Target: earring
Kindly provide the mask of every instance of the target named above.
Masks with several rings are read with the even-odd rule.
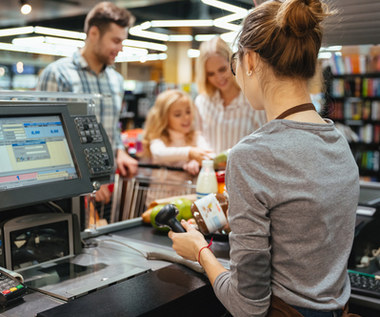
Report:
[[[252,76],[252,72],[253,74],[252,70],[247,71],[246,73],[248,77]]]

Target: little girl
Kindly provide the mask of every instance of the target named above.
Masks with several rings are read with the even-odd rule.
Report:
[[[153,182],[156,178],[159,182],[183,184],[186,181],[194,181],[194,177],[199,173],[200,166],[202,159],[209,159],[211,154],[208,144],[200,134],[194,130],[194,105],[189,95],[179,90],[168,90],[158,95],[155,104],[149,111],[145,125],[143,142],[144,156],[150,158],[153,164],[163,165],[183,168],[187,172],[162,170],[153,170]],[[161,192],[154,195],[152,192],[154,187],[152,182],[147,200],[147,206],[154,199],[175,195],[172,190],[179,187],[174,185],[170,194]]]

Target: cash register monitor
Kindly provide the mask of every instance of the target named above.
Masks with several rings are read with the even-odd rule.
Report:
[[[76,196],[93,190],[87,165],[82,153],[78,153],[81,149],[78,133],[66,105],[60,104],[40,105],[12,104],[6,105],[2,104],[0,108],[0,211],[6,210],[40,202]]]

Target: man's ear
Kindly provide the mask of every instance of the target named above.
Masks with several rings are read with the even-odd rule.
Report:
[[[94,26],[91,26],[88,32],[88,38],[93,39],[98,39],[100,34],[100,31],[98,27],[93,25]]]

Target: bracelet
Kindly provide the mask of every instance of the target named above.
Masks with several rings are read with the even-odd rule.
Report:
[[[212,237],[208,245],[203,247],[199,250],[198,257],[198,262],[200,265],[200,259],[201,251],[207,248],[210,248],[211,244],[212,246],[213,237]]]

